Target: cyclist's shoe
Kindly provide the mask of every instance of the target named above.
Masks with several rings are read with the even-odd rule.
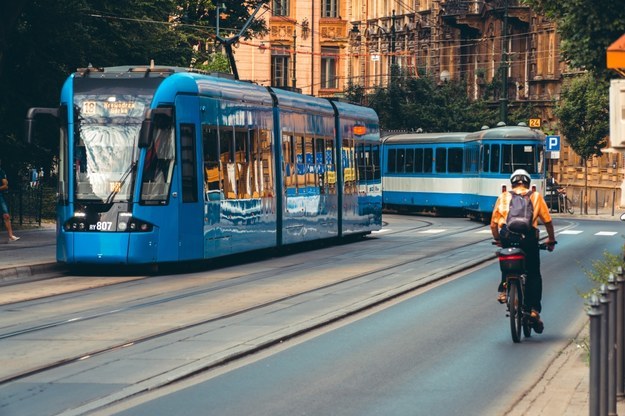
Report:
[[[542,333],[544,329],[544,324],[542,320],[541,321],[540,316],[538,312],[534,310],[532,310],[530,316],[530,317],[534,331],[538,334]]]
[[[505,304],[507,301],[507,296],[506,292],[499,292],[498,294],[497,301],[501,304]]]

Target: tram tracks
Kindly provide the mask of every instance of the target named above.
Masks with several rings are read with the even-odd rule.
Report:
[[[195,303],[210,302],[206,295],[222,296],[226,292],[235,292],[246,298],[245,302],[239,301],[235,307],[227,308],[223,304],[218,310],[213,310],[210,316],[199,319],[189,319],[185,322],[171,322],[169,328],[146,332],[138,336],[127,336],[115,342],[102,343],[96,348],[85,347],[71,350],[64,356],[41,361],[27,369],[13,370],[0,376],[0,385],[21,379],[93,357],[134,346],[202,326],[216,323],[275,305],[286,303],[305,296],[364,281],[372,282],[383,279],[401,268],[429,257],[433,251],[421,246],[427,245],[432,246],[431,241],[443,238],[439,235],[432,235],[426,241],[413,239],[409,242],[393,241],[384,250],[390,253],[402,250],[411,254],[392,256],[390,262],[380,262],[338,278],[330,279],[321,279],[316,283],[314,277],[308,279],[308,284],[297,283],[293,275],[312,274],[312,266],[304,266],[305,262],[293,261],[287,266],[277,264],[266,270],[245,274],[218,282],[201,289],[186,289],[181,293],[109,308],[74,311],[44,323],[30,324],[9,331],[5,330],[0,333],[0,342],[20,340],[24,338],[53,339],[55,331],[68,332],[74,337],[89,336],[87,328],[93,328],[89,321],[105,321],[104,326],[126,319],[135,319],[138,312],[147,311],[147,315],[154,313],[154,309],[168,306],[172,311],[191,300]],[[473,239],[469,242],[458,242],[460,235],[474,232],[473,228],[460,230],[452,236],[455,243],[449,250],[460,250],[480,242],[485,238]],[[358,250],[362,245],[357,244],[339,252],[337,257],[354,254],[366,257],[377,251],[375,247],[365,250]],[[265,296],[253,296],[253,292],[269,285],[284,285],[285,281],[289,283],[282,294],[270,293]],[[87,326],[75,334],[67,327]],[[92,289],[89,293],[98,294],[98,289]],[[413,290],[407,287],[397,293]],[[324,257],[323,253],[317,252],[318,257]],[[131,285],[141,288],[147,280],[140,285]],[[383,298],[370,304],[383,302]],[[303,253],[295,256],[303,256],[311,253]],[[352,264],[342,267],[351,268]],[[22,307],[28,307],[26,302]],[[413,250],[406,249],[412,246]]]

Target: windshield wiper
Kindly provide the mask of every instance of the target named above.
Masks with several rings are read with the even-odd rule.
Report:
[[[112,203],[115,197],[121,190],[126,181],[132,172],[136,167],[137,165],[137,161],[133,161],[131,164],[121,177],[119,181],[119,185],[116,185],[114,190],[109,194],[105,201],[106,204]]]

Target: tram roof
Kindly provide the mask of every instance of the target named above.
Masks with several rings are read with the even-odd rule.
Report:
[[[482,130],[472,133],[467,136],[467,140],[536,140],[545,141],[545,135],[540,131],[524,126],[503,126],[501,127],[496,127]]]
[[[463,132],[448,132],[444,133],[410,133],[392,134],[381,139],[384,144],[415,144],[438,143],[461,143],[466,141],[465,139],[469,133]]]

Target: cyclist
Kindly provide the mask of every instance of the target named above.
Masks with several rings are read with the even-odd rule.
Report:
[[[527,274],[525,296],[525,306],[531,309],[531,319],[535,333],[542,333],[544,325],[540,317],[542,292],[542,279],[540,271],[539,238],[538,222],[539,218],[544,225],[548,234],[547,244],[549,251],[553,250],[556,243],[552,219],[543,196],[537,192],[531,192],[530,197],[533,208],[532,231],[523,236],[516,235],[507,230],[506,222],[512,197],[511,192],[525,196],[529,191],[531,179],[527,171],[518,168],[511,176],[510,180],[512,188],[510,192],[503,192],[498,198],[492,214],[490,226],[493,237],[497,243],[503,247],[509,247],[518,236],[517,245],[525,252]],[[506,302],[506,294],[502,277],[498,290],[498,300],[501,304]]]

